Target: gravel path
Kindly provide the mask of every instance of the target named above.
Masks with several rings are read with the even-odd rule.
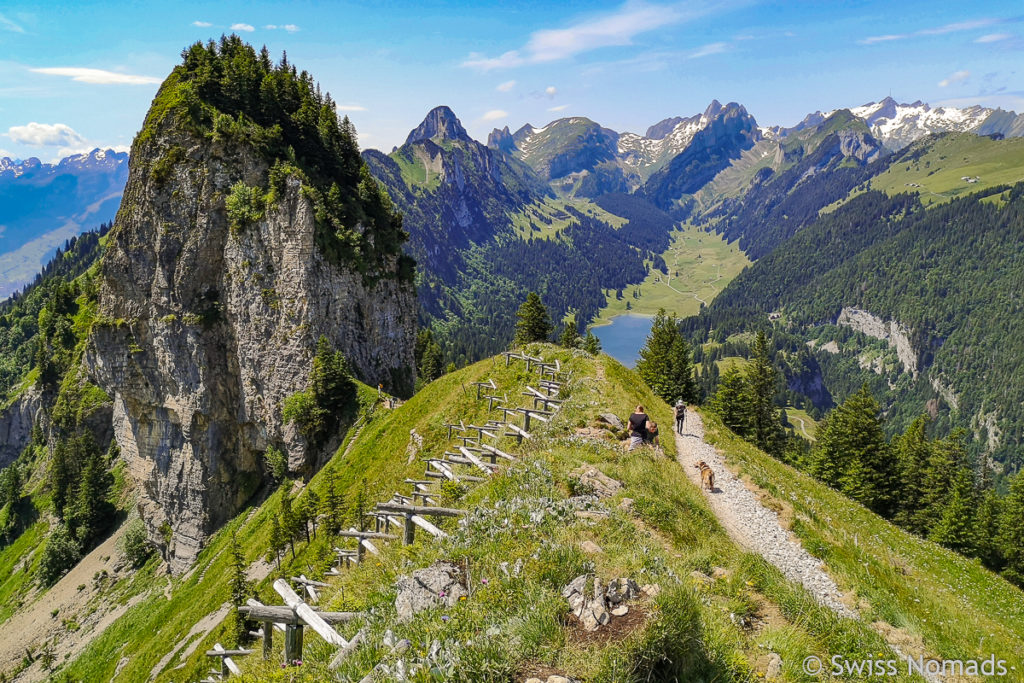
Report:
[[[688,410],[682,435],[675,434],[679,461],[686,473],[697,485],[701,485],[700,474],[695,465],[703,459],[715,473],[715,488],[713,492],[704,491],[714,513],[732,538],[745,549],[759,554],[776,567],[790,580],[801,584],[822,605],[830,608],[843,617],[858,618],[857,614],[842,602],[842,595],[836,584],[823,568],[823,563],[809,554],[793,536],[782,527],[775,512],[762,506],[755,494],[733,475],[715,448],[703,441],[704,429],[700,414]]]

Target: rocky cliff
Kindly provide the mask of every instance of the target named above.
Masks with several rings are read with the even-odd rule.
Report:
[[[25,391],[6,407],[0,410],[0,470],[16,460],[30,440],[33,427],[41,406],[41,393],[35,386]]]
[[[86,360],[96,380],[114,399],[114,433],[140,491],[140,508],[152,539],[161,545],[174,572],[188,567],[210,533],[233,516],[260,487],[264,477],[263,453],[272,445],[286,448],[293,473],[311,474],[336,441],[316,452],[291,425],[282,424],[283,399],[307,387],[315,345],[321,336],[344,353],[359,379],[403,393],[412,385],[416,306],[411,277],[401,275],[399,256],[362,253],[360,265],[329,257],[323,247],[324,208],[307,175],[296,168],[276,175],[264,197],[272,159],[246,136],[208,134],[182,122],[185,114],[160,115],[157,103],[132,150],[130,180],[101,268],[100,319],[93,329]],[[372,246],[371,226],[359,222],[354,231]],[[334,181],[331,199],[343,203],[345,189]],[[246,213],[238,207],[243,195],[251,200]],[[157,97],[166,99],[174,74]],[[372,194],[373,187],[363,182],[358,191]]]

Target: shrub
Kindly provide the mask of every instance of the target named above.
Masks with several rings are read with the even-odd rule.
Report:
[[[38,570],[38,578],[41,586],[50,586],[55,583],[80,560],[80,548],[65,525],[59,523],[53,529],[47,539]]]
[[[153,554],[154,547],[149,538],[142,520],[137,518],[130,522],[120,543],[119,549],[123,558],[134,568],[142,567]]]
[[[249,186],[240,181],[233,185],[225,203],[231,229],[236,231],[243,229],[261,219],[264,214],[264,201],[263,194],[258,188]]]
[[[264,454],[266,465],[275,483],[279,483],[284,480],[287,473],[287,454],[281,449],[271,445]]]

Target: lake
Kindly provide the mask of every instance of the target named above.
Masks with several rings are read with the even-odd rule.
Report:
[[[604,352],[608,354],[628,367],[634,367],[640,352],[652,327],[653,317],[633,314],[626,314],[613,317],[610,324],[595,327],[591,330],[600,341]]]

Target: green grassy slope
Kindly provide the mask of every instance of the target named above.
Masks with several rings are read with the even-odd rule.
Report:
[[[922,202],[926,205],[943,203],[954,197],[971,194],[992,186],[1017,183],[1024,179],[1024,137],[999,140],[967,133],[957,134],[951,133],[937,138],[929,137],[915,143],[898,154],[887,170],[871,180],[871,187],[885,192],[890,195],[907,192],[915,192],[921,195]],[[965,176],[977,182],[964,181]]]
[[[654,268],[639,285],[627,287],[622,299],[608,297],[607,304],[598,314],[595,324],[605,324],[614,316],[629,313],[652,315],[662,308],[681,317],[697,314],[702,302],[709,303],[750,261],[735,243],[730,245],[719,234],[705,232],[687,222],[673,233],[670,245],[662,255],[669,270],[668,276]],[[632,294],[636,289],[639,293],[636,298]],[[628,301],[630,309],[625,309]]]
[[[405,663],[438,666],[437,678],[422,670],[413,680],[510,680],[529,672],[563,671],[594,681],[658,680],[749,680],[764,673],[768,651],[781,653],[788,680],[805,680],[798,667],[806,653],[868,655],[885,647],[880,637],[863,623],[840,620],[756,556],[746,554],[734,546],[674,459],[670,441],[663,456],[648,450],[626,455],[617,441],[588,426],[604,411],[625,416],[640,401],[657,421],[670,425],[670,411],[634,374],[606,356],[595,359],[545,346],[534,351],[558,359],[574,373],[566,404],[551,423],[535,428],[535,439],[520,446],[505,440],[498,447],[523,456],[522,462],[466,491],[445,486],[444,502],[473,511],[464,527],[452,521],[441,524],[452,536],[439,542],[418,533],[414,546],[384,546],[383,555],[334,579],[323,600],[328,607],[370,611],[367,619],[340,627],[346,638],[366,627],[367,643],[337,673],[356,681],[381,659],[394,663],[383,643],[387,629],[414,642]],[[159,661],[158,681],[196,680],[205,676],[211,664],[201,653],[215,642],[230,643],[222,625],[194,638],[185,637],[194,624],[228,600],[229,541],[234,534],[247,563],[260,558],[266,551],[272,517],[280,512],[280,492],[257,508],[246,511],[214,537],[191,573],[168,581],[146,570],[135,579],[133,592],[148,591],[149,595],[106,630],[81,656],[57,674],[57,680],[146,680]],[[537,380],[521,363],[506,368],[500,359],[486,360],[435,381],[397,410],[364,409],[362,421],[335,457],[305,488],[323,494],[329,475],[346,495],[346,510],[362,489],[368,503],[389,498],[406,476],[422,477],[425,457],[439,454],[449,445],[445,420],[479,421],[498,416],[476,399],[470,382],[492,377],[515,404],[524,386]],[[559,590],[573,577],[587,571],[608,578],[625,575],[662,586],[660,597],[633,605],[638,617],[609,637],[588,638],[574,626]],[[407,624],[395,623],[395,578],[442,558],[469,567],[471,597],[448,610],[427,610]],[[247,680],[325,680],[331,651],[310,632],[302,666],[283,671],[278,658],[264,665],[257,654],[242,660]],[[624,490],[596,505],[610,514],[593,518],[578,518],[568,498],[576,489],[571,471],[588,462],[624,484]],[[296,560],[287,555],[279,574],[321,578],[332,560],[330,548],[339,541],[322,532],[309,544],[298,542]],[[275,571],[256,587],[263,602],[281,603],[270,587]],[[423,437],[423,449],[414,455],[407,451],[412,428]],[[604,549],[601,554],[585,555],[578,544],[591,539]],[[690,576],[695,570],[710,575],[716,567],[724,569],[719,580]],[[433,640],[442,647],[430,655]],[[190,643],[194,653],[180,655]],[[511,571],[521,559],[521,573]]]
[[[704,413],[708,441],[726,453],[730,463],[767,493],[772,505],[786,511],[783,516],[793,518],[792,529],[808,551],[824,561],[842,590],[855,593],[865,621],[883,621],[905,632],[908,642],[922,643],[928,654],[946,659],[984,659],[993,654],[1009,663],[1011,681],[1024,677],[1024,593],[974,561],[905,532],[812,478],[774,459],[732,434],[715,416]]]

